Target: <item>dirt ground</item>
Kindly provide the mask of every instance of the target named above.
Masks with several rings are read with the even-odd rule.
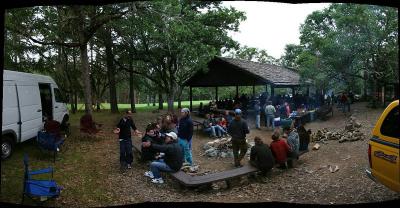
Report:
[[[56,202],[56,206],[92,206],[120,205],[151,201],[152,202],[267,202],[272,201],[308,204],[349,204],[371,202],[378,202],[387,200],[400,199],[400,195],[375,182],[371,181],[365,174],[365,169],[368,165],[367,145],[372,128],[383,109],[366,109],[366,103],[354,103],[352,107],[352,114],[362,125],[361,130],[368,138],[353,142],[338,143],[338,141],[330,141],[326,144],[321,144],[320,150],[312,150],[301,157],[296,167],[288,170],[272,169],[270,176],[261,180],[250,179],[243,177],[239,180],[229,189],[223,188],[223,183],[219,183],[220,188],[215,187],[209,190],[180,189],[176,181],[167,176],[164,184],[152,184],[148,178],[143,175],[149,168],[135,161],[132,169],[123,173],[119,173],[119,165],[118,156],[119,149],[116,135],[111,134],[112,125],[102,127],[107,133],[107,137],[95,140],[95,145],[83,143],[79,146],[82,153],[88,152],[83,158],[90,157],[90,161],[95,161],[96,165],[93,174],[100,175],[101,181],[97,181],[99,187],[106,190],[106,200],[93,198],[88,200],[82,205],[82,200],[77,200],[61,195]],[[200,166],[200,172],[215,172],[234,168],[232,158],[209,158],[203,155],[202,145],[211,140],[198,130],[193,137],[193,161]],[[306,129],[316,130],[325,127],[331,130],[344,129],[346,115],[334,108],[334,116],[325,121],[316,121],[306,124]],[[147,123],[154,120],[159,114],[148,112],[134,114],[134,121],[142,132]],[[250,133],[247,137],[251,142],[256,134],[264,139],[265,143],[270,143],[271,132],[264,127],[260,130],[255,129],[252,121],[248,118],[251,128]],[[75,182],[72,177],[70,182],[63,184],[66,192],[81,188],[80,184]],[[333,174],[328,170],[327,165],[337,165],[340,169]],[[140,141],[140,137],[133,137],[135,143]],[[202,119],[194,117],[195,120],[201,121]],[[78,128],[73,124],[71,128]],[[246,157],[244,162],[248,163]]]

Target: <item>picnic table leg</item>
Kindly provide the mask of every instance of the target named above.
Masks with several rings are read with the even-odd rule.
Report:
[[[227,189],[230,189],[232,186],[232,184],[230,180],[225,180],[226,186],[227,184]]]

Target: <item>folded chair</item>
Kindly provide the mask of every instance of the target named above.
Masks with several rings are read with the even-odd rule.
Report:
[[[53,168],[49,167],[45,169],[35,170],[29,170],[28,159],[28,155],[24,153],[24,166],[25,170],[24,175],[23,190],[23,194],[21,204],[23,204],[25,196],[29,197],[36,202],[39,198],[39,202],[43,203],[47,200],[53,198],[57,198],[60,194],[62,187],[57,185],[53,178]],[[43,180],[33,179],[33,176],[36,175],[51,173],[51,180]]]
[[[56,155],[64,141],[63,137],[57,140],[56,135],[51,133],[39,131],[37,137],[37,142],[39,147],[41,151],[46,151],[53,152],[53,162],[55,162]]]

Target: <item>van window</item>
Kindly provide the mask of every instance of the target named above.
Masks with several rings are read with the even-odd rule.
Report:
[[[400,129],[398,126],[400,119],[399,111],[400,107],[398,106],[397,106],[389,112],[383,122],[380,130],[383,135],[400,139]]]
[[[62,97],[61,93],[58,88],[54,88],[55,100],[56,102],[63,103],[64,102]]]

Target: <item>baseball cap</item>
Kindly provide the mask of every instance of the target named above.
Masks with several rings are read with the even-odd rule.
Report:
[[[235,109],[234,113],[235,111],[235,114],[239,114],[238,115],[242,113],[243,112],[239,109]]]
[[[170,132],[165,134],[167,135],[165,136],[168,136],[172,138],[173,140],[177,140],[177,136],[175,132]]]
[[[182,108],[181,111],[183,113],[189,113],[191,111],[187,108]]]

